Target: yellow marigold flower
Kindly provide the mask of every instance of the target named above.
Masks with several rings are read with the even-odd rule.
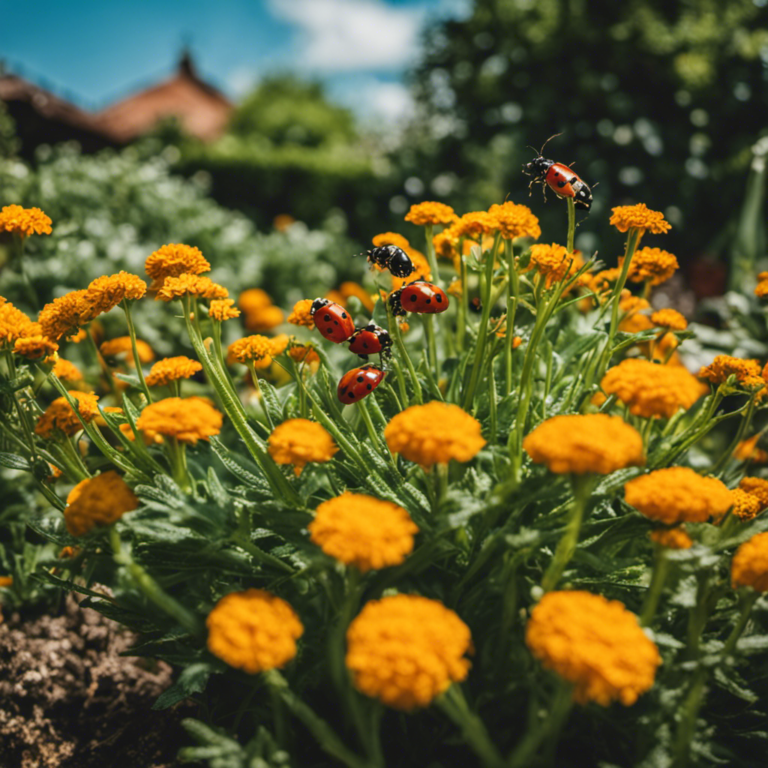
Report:
[[[764,298],[768,297],[768,280],[763,280],[757,284],[754,290],[755,295],[759,298]]]
[[[55,399],[38,419],[35,428],[35,433],[44,438],[52,438],[56,429],[68,436],[73,436],[83,428],[75,412],[70,406],[66,398],[62,396]],[[98,398],[95,394],[69,390],[68,394],[78,402],[78,412],[84,421],[89,422],[99,414],[97,404]]]
[[[106,357],[118,357],[122,355],[130,365],[134,365],[130,336],[124,336],[105,341],[99,347],[101,354]],[[154,360],[155,356],[154,352],[147,342],[140,339],[136,339],[137,352],[141,363],[148,363]]]
[[[288,348],[288,355],[297,363],[304,363],[314,369],[316,369],[320,362],[320,357],[315,349],[312,345],[294,344]]]
[[[626,359],[609,370],[602,380],[600,386],[607,395],[615,394],[620,401],[628,405],[633,415],[648,418],[658,417],[671,418],[680,408],[689,409],[703,394],[700,382],[683,367],[678,367],[658,365],[644,359]]]
[[[245,312],[244,324],[247,330],[254,331],[269,331],[281,324],[284,320],[284,313],[280,308],[271,304],[257,310],[249,310]]]
[[[178,277],[184,274],[199,275],[210,270],[211,266],[198,248],[182,244],[167,244],[152,253],[145,262],[145,270],[148,276],[153,279],[152,290],[160,288],[167,277]]]
[[[34,234],[50,235],[52,231],[52,221],[40,208],[34,207],[27,209],[15,204],[3,207],[0,211],[0,231],[9,232],[23,237],[27,237]]]
[[[340,496],[324,502],[317,508],[314,521],[308,525],[312,541],[320,547],[324,553],[347,565],[352,565],[362,572],[401,564],[413,550],[414,536],[419,530],[406,510],[389,501],[384,501],[365,495],[346,492]]]
[[[405,285],[416,280],[431,280],[432,276],[431,269],[428,261],[422,253],[413,249],[408,249],[408,254],[414,267],[414,272],[406,278],[401,278],[393,276],[392,281],[393,291],[401,288]]]
[[[633,295],[625,289],[622,293],[619,304],[620,311],[625,315],[631,315],[650,308],[650,303],[645,299],[641,297]]]
[[[741,359],[726,355],[718,355],[711,364],[700,369],[698,376],[707,380],[716,385],[725,383],[730,376],[734,375],[738,382],[750,388],[759,383],[757,379],[762,379],[762,372],[760,364],[757,360]]]
[[[291,337],[286,334],[279,334],[271,339],[271,353],[273,357],[285,353],[291,341]]]
[[[739,488],[756,497],[759,501],[761,506],[761,510],[768,507],[768,480],[762,478],[752,477],[744,477],[739,484]]]
[[[574,699],[581,704],[593,702],[606,707],[616,700],[628,707],[653,686],[656,670],[661,663],[661,657],[655,644],[645,635],[635,616],[622,603],[583,591],[558,591],[547,593],[534,608],[526,629],[526,645],[543,666],[574,685]]]
[[[645,247],[637,250],[634,254],[628,272],[628,277],[632,282],[639,283],[647,281],[654,287],[670,279],[679,267],[678,261],[674,255],[662,249]],[[619,260],[620,267],[623,262],[623,256]]]
[[[202,370],[202,365],[196,360],[191,359],[185,356],[177,356],[160,360],[152,366],[149,373],[146,377],[146,382],[148,386],[160,386],[167,385],[174,381],[189,378],[198,372]]]
[[[392,245],[403,250],[410,248],[410,243],[406,238],[399,234],[392,232],[386,232],[376,235],[372,240],[372,245],[375,247],[381,247],[389,245]]]
[[[136,424],[137,428],[142,431],[173,438],[185,443],[196,444],[198,440],[207,440],[212,436],[219,435],[223,422],[222,414],[206,399],[197,397],[180,398],[170,397],[145,406]]]
[[[157,291],[156,299],[168,302],[188,295],[206,299],[223,299],[228,297],[228,292],[226,288],[210,280],[210,278],[191,274],[183,274],[177,277],[166,277],[161,288]]]
[[[641,234],[648,230],[653,234],[663,234],[671,229],[671,225],[666,222],[662,213],[648,209],[645,204],[641,203],[630,206],[621,206],[613,208],[610,223],[623,233],[631,229],[640,230]]]
[[[83,289],[66,294],[45,305],[38,318],[39,323],[42,327],[43,335],[57,342],[63,335],[70,335],[82,326],[94,319],[93,308],[87,298],[87,290]]]
[[[496,204],[492,205],[488,212],[494,224],[494,229],[500,232],[504,239],[514,239],[520,237],[529,237],[536,239],[542,235],[538,219],[527,206],[516,204],[512,202],[506,202],[500,205]]]
[[[535,269],[538,273],[546,278],[546,287],[550,288],[553,283],[561,281],[574,275],[585,264],[579,253],[569,254],[565,247],[555,244],[548,245],[542,244],[533,244],[531,248],[531,257],[529,269]]]
[[[272,356],[275,348],[272,339],[262,335],[253,335],[238,340],[232,343],[228,348],[228,362],[236,361],[245,364],[252,362],[255,368],[267,368],[272,362]]]
[[[491,235],[495,233],[498,228],[498,219],[492,213],[485,211],[477,211],[467,213],[460,217],[449,229],[455,238],[465,237],[474,240],[481,240],[484,235]]]
[[[27,336],[17,339],[14,345],[14,353],[26,358],[35,360],[55,353],[58,349],[58,344],[44,336],[39,335]]]
[[[602,270],[592,275],[592,280],[590,285],[596,293],[604,292],[612,290],[614,283],[619,279],[621,270],[618,268],[609,268],[611,269]]]
[[[629,481],[625,486],[625,501],[647,517],[671,525],[683,522],[705,522],[711,517],[719,518],[726,514],[732,504],[731,492],[721,481],[713,477],[703,477],[692,469],[683,467],[672,467],[657,470]]]
[[[436,256],[453,259],[457,257],[458,238],[454,232],[453,227],[449,227],[433,237],[433,246]]]
[[[453,460],[468,463],[487,443],[482,436],[480,423],[457,405],[433,401],[424,405],[411,406],[393,417],[384,429],[384,436],[390,450],[427,469],[437,463],[446,464]]]
[[[12,587],[13,583],[13,576],[0,576],[0,588],[8,588]]]
[[[404,220],[419,225],[451,224],[459,218],[453,208],[445,204],[437,202],[423,202],[419,204],[412,205]]]
[[[80,328],[75,334],[66,338],[66,342],[67,341],[78,344],[86,338],[86,332],[84,329]]]
[[[669,529],[658,529],[653,531],[649,534],[652,541],[662,547],[677,550],[690,548],[693,544],[692,540],[682,527],[676,527]]]
[[[137,508],[139,503],[138,499],[120,476],[114,471],[109,470],[91,479],[83,480],[73,488],[67,499],[67,507],[63,510],[67,529],[72,536],[82,536],[95,527],[109,526],[116,522],[126,513]]]
[[[272,300],[268,293],[260,288],[253,288],[243,291],[238,298],[238,306],[243,312],[248,313],[261,310],[272,305]]]
[[[559,474],[571,473],[580,474],[590,473],[607,474],[626,467],[644,465],[642,436],[619,417],[596,413],[597,414],[556,416],[543,422],[524,438],[523,447],[535,463],[545,463],[549,471]]]
[[[764,464],[768,463],[768,452],[758,447],[757,444],[761,436],[759,433],[748,439],[739,442],[734,451],[733,456],[740,461],[750,461],[757,464]]]
[[[233,667],[252,674],[283,667],[297,655],[297,640],[302,636],[304,628],[293,608],[284,600],[266,591],[259,589],[249,589],[242,592],[233,592],[222,598],[209,614],[206,623],[208,630],[207,648],[211,653]]]
[[[18,309],[9,301],[3,299],[0,302],[0,345],[7,344],[12,347],[17,340],[29,335],[33,327],[40,328],[39,324],[34,324],[24,312]]]
[[[763,506],[759,498],[753,495],[740,487],[731,491],[732,504],[731,513],[740,520],[745,522],[753,519],[762,511]]]
[[[88,287],[85,299],[91,306],[91,313],[94,317],[98,315],[109,311],[125,300],[139,300],[145,295],[147,287],[145,282],[135,275],[122,271],[116,274],[100,277],[91,282]]]
[[[652,322],[657,326],[669,329],[675,331],[684,331],[688,326],[686,318],[679,312],[670,308],[666,308],[654,312],[651,316]]]
[[[320,424],[301,418],[286,420],[274,429],[268,439],[268,447],[269,453],[275,462],[282,465],[289,464],[294,465],[295,475],[299,475],[307,463],[324,463],[330,461],[338,449],[330,435]]]
[[[647,315],[637,312],[624,317],[619,324],[618,329],[623,332],[630,334],[634,334],[654,328],[654,324]]]
[[[57,357],[52,370],[53,374],[57,376],[61,380],[73,382],[83,380],[83,373],[71,362],[60,357]]]
[[[749,586],[759,592],[768,592],[768,533],[760,533],[743,543],[737,550],[732,561],[731,574],[733,587]]]
[[[351,673],[355,687],[363,694],[380,700],[390,707],[405,711],[427,706],[454,682],[460,682],[466,678],[471,663],[464,656],[472,650],[471,632],[459,616],[439,602],[415,595],[399,594],[366,603],[359,615],[352,621],[347,632],[347,647],[346,664]]]
[[[315,326],[311,311],[313,301],[312,299],[303,299],[295,304],[293,309],[286,322],[299,326],[308,327],[311,331]]]
[[[221,322],[239,317],[241,313],[239,309],[234,306],[234,299],[219,299],[210,301],[209,312],[209,317],[217,321]]]

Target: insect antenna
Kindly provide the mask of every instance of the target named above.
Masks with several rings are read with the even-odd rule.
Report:
[[[553,139],[563,135],[563,132],[560,132],[549,137],[542,146],[542,147],[539,153],[540,155],[543,154],[543,151],[547,144]]]

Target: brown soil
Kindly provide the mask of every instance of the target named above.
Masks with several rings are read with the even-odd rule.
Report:
[[[74,600],[68,600],[65,615],[38,617],[24,621],[16,615],[6,617],[6,622],[0,625],[0,766],[10,768],[170,768],[179,748],[190,741],[179,725],[181,719],[192,714],[191,707],[183,704],[171,710],[154,712],[150,709],[157,696],[171,684],[171,668],[164,663],[119,656],[134,639],[113,623],[91,609],[80,609]]]

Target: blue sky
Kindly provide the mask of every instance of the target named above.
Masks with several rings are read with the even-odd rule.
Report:
[[[96,108],[169,74],[173,70],[183,44],[190,45],[201,73],[234,98],[245,92],[265,73],[290,70],[325,81],[332,96],[363,114],[387,116],[394,119],[408,112],[409,98],[401,80],[405,71],[417,58],[422,27],[446,15],[457,16],[466,12],[469,0],[222,0],[215,2],[196,0],[71,0],[32,0],[23,3],[0,0],[0,59],[54,85],[58,91],[67,90],[84,106]]]

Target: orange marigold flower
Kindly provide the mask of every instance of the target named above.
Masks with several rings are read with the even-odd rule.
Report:
[[[639,283],[647,281],[654,287],[670,279],[679,267],[678,261],[674,255],[662,249],[645,247],[637,250],[634,254],[628,272],[628,277],[632,282]],[[619,265],[623,265],[623,256],[619,260]]]
[[[84,325],[94,319],[93,308],[87,297],[87,290],[83,289],[66,294],[45,305],[38,318],[44,335],[53,340],[57,341],[64,335],[70,335]]]
[[[740,546],[733,557],[731,571],[733,588],[748,586],[759,592],[768,592],[768,533],[758,533]]]
[[[271,352],[272,356],[277,356],[286,352],[292,337],[286,334],[279,334],[271,339]]]
[[[396,709],[405,710],[428,706],[434,699],[446,691],[453,682],[460,682],[466,678],[471,663],[465,657],[472,647],[470,630],[458,615],[437,601],[414,595],[399,594],[367,602],[358,616],[352,621],[347,632],[347,647],[346,664],[351,673],[355,687],[362,693]]]
[[[757,284],[754,290],[755,295],[759,298],[764,298],[768,297],[768,280],[763,280]]]
[[[94,317],[98,315],[109,311],[125,300],[129,301],[141,299],[145,295],[147,287],[145,282],[135,275],[122,271],[116,274],[100,277],[91,282],[88,286],[85,301],[89,303],[91,308],[91,313]]]
[[[53,374],[62,380],[73,382],[83,380],[83,373],[71,362],[60,357],[57,357],[52,370]]]
[[[280,308],[271,304],[259,309],[249,310],[245,312],[244,324],[247,330],[254,331],[269,331],[281,324],[284,320],[284,313]]]
[[[307,463],[324,463],[330,461],[338,449],[329,433],[320,424],[301,418],[287,420],[276,427],[268,438],[268,450],[270,455],[277,464],[293,464],[296,476],[300,475]]]
[[[650,308],[650,303],[645,299],[641,297],[633,295],[625,289],[620,297],[619,308],[624,315],[631,315]]]
[[[26,209],[19,205],[4,206],[0,212],[0,231],[10,232],[24,238],[34,234],[43,235],[49,235],[52,231],[52,220],[40,208],[34,207]]]
[[[726,355],[718,355],[711,364],[700,369],[698,376],[707,380],[716,385],[725,383],[730,376],[735,376],[737,381],[746,388],[752,389],[765,384],[760,364],[758,360],[741,359]]]
[[[228,361],[232,362],[236,361],[246,365],[250,362],[257,368],[266,368],[270,366],[272,362],[272,355],[277,354],[272,339],[262,335],[253,335],[238,340],[232,343],[228,348]]]
[[[234,299],[215,299],[210,302],[209,311],[209,317],[214,320],[221,322],[239,317],[241,313],[239,309],[234,306]]]
[[[412,205],[404,220],[419,225],[451,224],[459,218],[453,208],[445,204],[437,202],[423,202],[419,204]]]
[[[83,480],[74,487],[67,498],[67,507],[63,510],[67,529],[72,536],[81,536],[89,532],[92,528],[112,525],[120,519],[124,514],[137,508],[139,504],[138,499],[120,476],[114,471],[109,470],[91,479]]]
[[[411,406],[393,417],[384,429],[384,436],[390,450],[427,469],[437,463],[446,465],[452,460],[468,463],[487,443],[482,436],[480,423],[457,405],[433,401],[424,405]]]
[[[288,354],[295,362],[300,363],[304,362],[305,364],[310,366],[314,371],[320,363],[320,358],[316,350],[312,345],[298,344],[295,343],[288,347]]]
[[[686,318],[679,312],[670,308],[666,308],[654,312],[651,316],[651,321],[657,326],[669,329],[675,331],[684,331],[688,326]]]
[[[574,699],[582,705],[592,701],[606,708],[615,700],[629,707],[645,692],[653,686],[656,670],[661,663],[661,657],[655,644],[645,635],[635,615],[626,609],[622,603],[583,591],[559,591],[547,593],[534,608],[526,629],[526,643],[532,654],[547,668],[574,685]]]
[[[628,405],[633,415],[648,418],[659,417],[670,418],[682,408],[687,410],[704,394],[700,382],[683,367],[657,365],[647,360],[639,359],[626,359],[609,370],[602,379],[600,386],[607,395],[615,394],[620,401]]]
[[[658,529],[653,531],[649,534],[652,541],[662,547],[675,550],[686,549],[690,548],[693,544],[692,540],[682,527],[677,527],[668,529]]]
[[[488,212],[494,223],[494,229],[501,233],[503,239],[514,239],[520,237],[529,237],[536,239],[542,235],[538,219],[527,206],[516,204],[512,202],[506,202],[500,205],[496,204],[492,205]]]
[[[555,244],[548,245],[542,244],[533,244],[531,248],[531,259],[528,269],[535,269],[538,273],[546,278],[546,287],[550,288],[553,283],[562,281],[573,276],[585,264],[579,253],[569,254],[565,247]]]
[[[645,204],[641,203],[630,206],[621,206],[613,208],[610,223],[623,233],[631,229],[636,229],[643,233],[648,230],[653,234],[663,234],[670,230],[671,226],[664,218],[662,213],[648,209]]]
[[[399,234],[392,232],[387,232],[376,235],[372,240],[372,244],[375,248],[390,245],[397,247],[403,250],[410,248],[410,243],[406,238]]]
[[[461,297],[463,293],[463,286],[462,281],[458,278],[454,278],[449,285],[446,290],[447,293],[457,298]]]
[[[28,316],[22,311],[18,309],[10,302],[0,297],[0,337],[0,345],[7,344],[12,347],[18,339],[31,335],[33,330],[40,330],[41,326],[32,322]]]
[[[180,398],[172,397],[150,404],[145,407],[136,423],[137,428],[142,431],[172,438],[185,443],[196,444],[198,440],[206,440],[220,433],[223,422],[222,414],[206,399],[197,397]]]
[[[280,232],[284,232],[292,226],[297,220],[289,214],[277,214],[273,220],[273,227]]]
[[[672,467],[657,470],[629,481],[625,486],[625,501],[647,517],[671,525],[683,522],[706,522],[710,517],[719,518],[726,514],[732,504],[731,492],[721,481],[713,477],[704,477],[687,467]]]
[[[768,452],[757,446],[761,436],[759,433],[750,438],[739,442],[734,451],[733,456],[740,461],[749,461],[759,464],[764,464],[768,463]]]
[[[207,647],[211,653],[233,667],[252,674],[283,667],[297,655],[297,640],[302,636],[304,628],[293,608],[284,600],[266,591],[259,589],[249,589],[242,592],[233,592],[222,598],[212,610],[206,621],[208,632]]]
[[[374,307],[374,301],[370,294],[360,285],[352,281],[346,281],[341,284],[338,290],[343,300],[342,305],[345,306],[348,299],[353,298],[357,298],[368,312],[372,314]]]
[[[130,366],[134,363],[130,336],[123,336],[105,341],[100,345],[99,349],[102,355],[106,357],[116,357],[123,356]],[[136,339],[137,350],[140,362],[145,363],[149,363],[155,359],[155,354],[151,347],[144,341],[140,339]]]
[[[303,299],[295,304],[291,313],[287,319],[288,323],[309,328],[311,331],[315,326],[311,311],[313,299]]]
[[[58,349],[58,344],[41,335],[27,336],[17,339],[14,345],[14,353],[23,357],[34,360],[54,354]]]
[[[467,213],[460,217],[449,229],[455,238],[465,237],[474,240],[481,240],[484,235],[493,235],[499,227],[499,223],[497,217],[491,213],[486,211],[477,211]]]
[[[80,552],[79,548],[74,547],[70,546],[64,546],[57,555],[58,559],[68,559],[76,557]]]
[[[238,296],[238,305],[242,311],[246,313],[255,312],[263,309],[272,305],[272,300],[268,293],[260,288],[252,288],[244,291]]]
[[[211,270],[211,266],[198,248],[182,244],[167,244],[152,253],[145,262],[145,271],[153,281],[151,288],[155,290],[162,286],[167,277],[178,277],[183,274],[198,275]]]
[[[618,329],[624,333],[633,334],[639,333],[654,328],[654,324],[647,315],[640,312],[635,312],[624,317],[619,324]]]
[[[202,365],[196,360],[191,359],[185,356],[177,356],[160,360],[152,366],[149,373],[146,377],[146,382],[148,386],[160,386],[167,385],[174,381],[189,378],[198,372],[202,370]]]
[[[453,227],[449,227],[433,237],[433,246],[436,256],[441,257],[455,259],[457,255],[458,238],[454,232]]]
[[[51,403],[43,414],[39,417],[35,427],[35,433],[44,438],[50,438],[54,436],[55,430],[59,430],[69,437],[73,436],[83,429],[80,419],[70,405],[66,398],[62,396],[56,399]],[[97,396],[93,393],[88,393],[76,391],[69,391],[69,395],[77,401],[79,414],[85,422],[89,422],[98,415]]]
[[[226,288],[210,280],[210,278],[192,274],[183,274],[177,277],[166,277],[161,288],[157,291],[156,299],[168,302],[188,295],[206,299],[223,299],[228,297],[228,292]]]
[[[84,329],[80,328],[75,334],[66,338],[66,342],[67,341],[78,344],[86,338],[86,332]]]
[[[731,491],[732,503],[731,513],[741,521],[745,522],[753,519],[763,510],[763,505],[758,497],[753,495],[740,487]]]
[[[0,576],[0,588],[8,588],[12,587],[13,583],[13,576]]]
[[[556,416],[541,423],[523,440],[523,447],[534,462],[546,464],[549,471],[559,474],[571,473],[580,474],[590,473],[607,474],[626,467],[643,465],[645,461],[642,438],[638,432],[619,417],[596,413],[597,414]]]
[[[751,477],[744,477],[739,484],[739,488],[756,497],[759,501],[761,505],[760,510],[768,507],[768,480],[763,478]]]
[[[419,530],[406,510],[389,501],[384,501],[365,495],[346,492],[339,496],[324,502],[317,508],[314,520],[308,526],[312,541],[320,547],[324,553],[347,565],[352,565],[362,572],[401,564],[413,549],[415,535]]]

